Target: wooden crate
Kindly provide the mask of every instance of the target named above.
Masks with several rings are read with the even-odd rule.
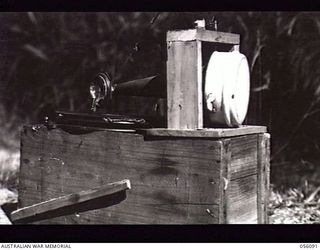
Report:
[[[40,221],[39,224],[184,224],[247,223],[268,223],[266,214],[269,174],[269,135],[264,127],[250,126],[234,129],[211,129],[183,131],[179,130],[157,129],[144,130],[127,133],[107,130],[76,134],[71,134],[60,129],[49,130],[44,126],[25,126],[21,135],[21,161],[19,191],[19,206],[24,207],[64,195],[92,188],[104,184],[126,179],[131,181],[132,189],[127,191],[127,195],[112,206],[104,207],[94,206],[95,210],[81,212]]]

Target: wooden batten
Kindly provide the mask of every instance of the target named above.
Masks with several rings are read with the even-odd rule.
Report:
[[[211,128],[183,130],[175,129],[154,128],[152,129],[141,129],[145,134],[149,136],[170,137],[180,137],[203,138],[223,138],[240,136],[254,134],[265,133],[267,132],[266,127],[262,126],[243,125],[238,128]]]
[[[167,42],[178,41],[194,41],[196,40],[206,42],[211,42],[229,44],[240,44],[240,35],[236,34],[221,32],[202,29],[188,29],[190,30],[168,31],[167,34]]]
[[[86,190],[52,199],[19,209],[11,213],[11,217],[12,221],[18,222],[25,221],[33,221],[42,220],[46,218],[52,218],[57,217],[63,215],[72,214],[72,210],[78,211],[81,209],[81,205],[87,202],[90,206],[89,202],[99,199],[108,197],[119,192],[131,189],[131,185],[129,180],[124,180],[117,182],[103,185],[92,189]],[[113,202],[113,200],[109,198],[109,205],[115,204],[118,202]]]
[[[258,171],[257,192],[258,208],[257,206],[258,212],[258,223],[260,224],[269,223],[269,219],[267,214],[267,207],[269,194],[270,176],[270,134],[266,133],[259,135],[258,144],[258,162],[257,167]]]

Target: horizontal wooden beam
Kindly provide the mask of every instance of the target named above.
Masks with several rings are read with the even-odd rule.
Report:
[[[229,33],[214,31],[202,29],[188,29],[190,30],[168,31],[167,34],[167,42],[178,41],[193,41],[197,40],[207,42],[211,42],[229,44],[236,45],[240,44],[240,35],[238,34]]]
[[[37,217],[42,218],[41,216],[46,213],[63,208],[67,208],[71,206],[82,204],[82,203],[105,197],[131,188],[130,180],[123,180],[121,181],[112,183],[100,186],[89,190],[81,191],[77,193],[67,195],[39,203],[26,207],[17,210],[11,213],[11,219],[13,222],[16,221],[26,220],[32,217],[35,222],[37,219]]]
[[[238,136],[252,134],[256,134],[268,132],[265,126],[247,126],[243,125],[238,128],[211,128],[197,129],[193,130],[189,129],[182,130],[176,129],[167,129],[161,128],[147,129],[141,130],[148,136],[153,136],[174,137],[188,137],[211,138],[221,138]]]

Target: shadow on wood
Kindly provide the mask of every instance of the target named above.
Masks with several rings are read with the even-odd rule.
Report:
[[[71,214],[83,212],[91,210],[103,208],[115,205],[126,199],[126,190],[131,188],[129,180],[122,181],[109,184],[96,188],[64,196],[46,201],[23,208],[22,208],[11,213],[11,220],[18,224],[27,223],[38,221]]]

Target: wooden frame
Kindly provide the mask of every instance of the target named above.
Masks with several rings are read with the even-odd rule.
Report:
[[[168,56],[167,63],[167,116],[169,129],[203,129],[203,101],[202,50],[202,42],[208,42],[228,44],[232,45],[231,50],[239,50],[240,42],[240,36],[236,34],[213,31],[199,28],[195,29],[176,31],[167,31],[167,52]]]

